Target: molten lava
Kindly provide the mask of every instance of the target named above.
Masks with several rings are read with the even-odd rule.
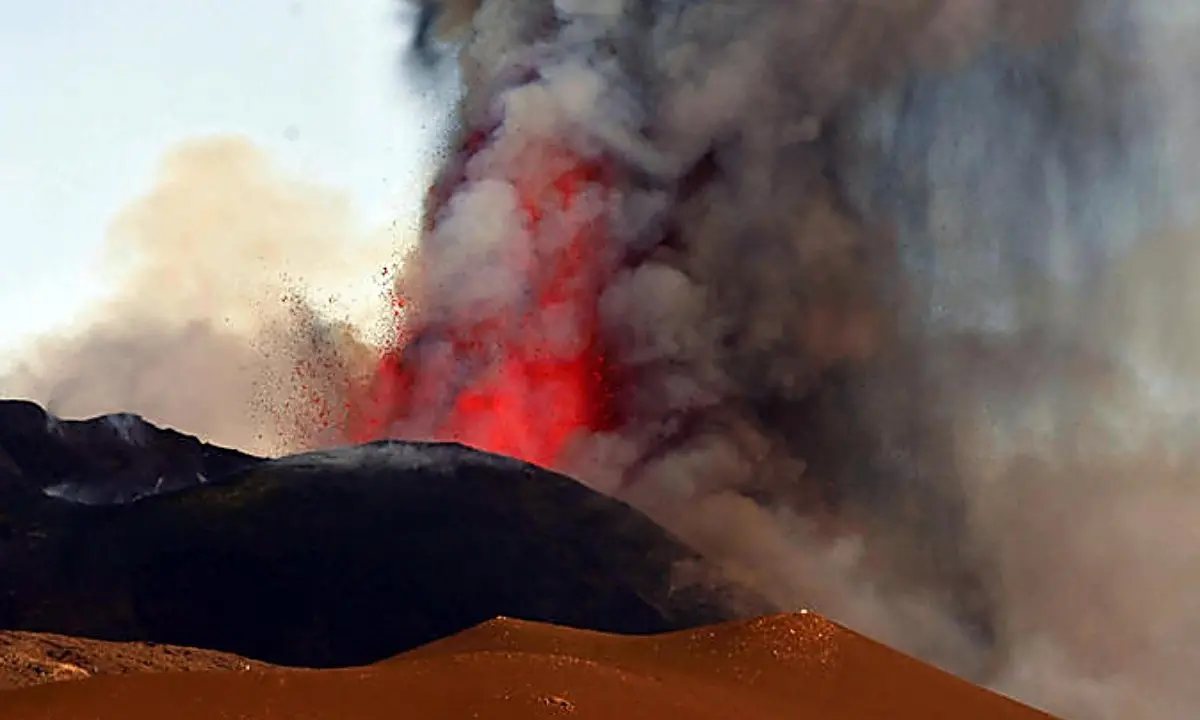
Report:
[[[597,303],[605,272],[606,229],[597,221],[572,221],[572,211],[586,188],[612,182],[610,171],[603,163],[585,160],[559,147],[531,148],[530,157],[540,158],[553,172],[541,173],[525,168],[508,179],[515,185],[532,236],[551,227],[564,235],[553,242],[554,251],[533,253],[538,261],[519,268],[530,297],[527,309],[456,327],[402,326],[398,343],[382,357],[364,399],[353,404],[347,432],[352,442],[364,442],[404,432],[405,424],[421,413],[428,427],[431,408],[439,408],[432,421],[432,440],[459,442],[552,468],[561,458],[564,448],[578,433],[612,427],[615,390],[598,327]],[[464,181],[465,161],[484,147],[491,135],[478,132],[467,139],[458,158],[457,172],[431,190],[432,219]],[[565,316],[573,326],[576,341],[567,353],[547,335],[547,328],[560,327]],[[436,362],[417,351],[430,338],[449,344],[451,352]],[[398,322],[404,323],[404,312],[397,312]]]

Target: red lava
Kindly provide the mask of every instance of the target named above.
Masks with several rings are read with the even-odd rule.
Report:
[[[531,295],[527,309],[456,327],[401,327],[396,346],[384,354],[362,399],[352,406],[346,434],[352,442],[366,442],[386,437],[393,427],[430,408],[430,398],[448,409],[434,422],[433,440],[459,442],[487,451],[511,456],[552,468],[576,433],[612,427],[616,389],[598,328],[597,303],[605,272],[606,229],[598,221],[578,222],[571,213],[586,188],[612,183],[612,171],[602,162],[586,160],[560,147],[530,147],[528,155],[555,169],[544,174],[526,168],[509,178],[517,190],[533,236],[550,224],[566,241],[552,243],[559,249],[535,253],[536,263],[525,262],[520,269]],[[457,164],[445,181],[431,190],[430,206],[440,209],[462,185],[465,161],[484,147],[491,135],[477,132],[465,141]],[[449,341],[454,360],[437,366],[419,362],[408,350],[429,334]],[[545,329],[570,317],[579,341],[571,353],[553,349]],[[468,367],[465,380],[459,374]]]

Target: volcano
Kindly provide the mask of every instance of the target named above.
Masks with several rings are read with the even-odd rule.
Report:
[[[221,457],[222,449],[185,441],[138,420],[144,442],[123,444],[93,429],[112,425],[111,418],[69,424],[41,412],[6,414],[41,420],[8,432],[0,412],[0,458],[10,451],[20,473],[0,484],[0,628],[118,640],[156,642],[216,649],[278,664],[324,667],[372,662],[502,615],[616,632],[657,632],[733,618],[728,601],[762,610],[770,606],[749,590],[722,581],[720,571],[637,511],[565,477],[513,460],[448,444],[383,442],[274,459],[240,457],[204,482],[148,488],[136,471],[150,467],[171,476],[173,457],[188,474],[201,456]],[[63,478],[90,478],[63,492]],[[6,446],[5,437],[18,437],[21,445]],[[60,454],[52,467],[39,459]]]

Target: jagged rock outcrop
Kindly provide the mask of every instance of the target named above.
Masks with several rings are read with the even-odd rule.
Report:
[[[129,501],[145,495],[189,487],[226,476],[261,460],[244,453],[203,443],[193,436],[154,426],[135,414],[112,414],[84,420],[66,420],[55,417],[34,403],[20,400],[0,400],[0,483],[34,489],[88,504],[109,504]]]

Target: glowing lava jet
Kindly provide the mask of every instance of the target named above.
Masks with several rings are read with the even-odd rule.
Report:
[[[608,272],[605,258],[606,230],[601,220],[572,220],[581,214],[572,212],[586,188],[611,187],[613,170],[601,161],[585,160],[561,146],[546,144],[527,146],[520,170],[504,178],[515,187],[529,234],[557,233],[551,251],[534,253],[535,261],[514,259],[528,299],[521,307],[480,321],[431,324],[409,326],[399,312],[400,340],[381,358],[365,397],[351,404],[347,433],[351,441],[364,442],[394,435],[454,441],[552,468],[576,434],[610,428],[614,421],[616,388],[598,327],[598,298]],[[439,213],[466,184],[466,163],[494,140],[496,131],[479,131],[468,136],[445,176],[431,189],[426,240],[433,237]],[[565,352],[546,331],[568,317],[575,343]],[[438,345],[439,353],[425,352],[429,345]],[[454,292],[454,288],[434,288],[432,292]]]

